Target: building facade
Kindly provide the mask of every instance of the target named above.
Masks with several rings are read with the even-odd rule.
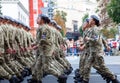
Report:
[[[42,1],[43,0],[29,0],[29,15],[30,13],[29,20],[31,21],[29,21],[31,29],[31,31],[34,37],[36,33],[36,29],[38,26],[36,22],[36,20],[38,16],[38,14],[41,14],[42,13],[41,9],[44,5]]]
[[[15,19],[20,21],[29,26],[29,11],[22,2],[22,0],[0,0],[1,6],[2,6],[1,11],[3,15],[9,16]],[[27,3],[28,1],[29,0],[25,0],[23,1]]]
[[[82,17],[87,13],[90,15],[95,12],[97,5],[96,3],[98,3],[94,0],[56,0],[57,2],[56,10],[61,10],[67,13],[67,23],[66,21],[67,32],[75,32],[79,30],[79,28],[82,24]]]

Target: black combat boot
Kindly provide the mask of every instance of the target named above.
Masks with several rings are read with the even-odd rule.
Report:
[[[73,69],[74,68],[70,67],[70,70],[73,71]]]
[[[98,71],[95,71],[99,74],[100,74],[104,81],[105,79],[106,81],[106,83],[110,83],[111,79],[107,76],[103,74]]]
[[[117,78],[117,75],[115,75],[115,79],[111,81],[113,82],[111,83],[120,83],[120,82]]]
[[[27,76],[31,75],[32,73],[31,68],[26,68],[28,67],[25,68],[23,69],[27,71]]]
[[[67,83],[67,75],[62,75],[58,77],[58,82],[61,83]]]
[[[68,71],[68,75],[72,73],[73,69],[71,66]]]
[[[22,77],[26,77],[27,75],[27,71],[23,70],[21,73]]]
[[[28,79],[27,82],[30,83],[39,83],[38,80],[32,79]]]
[[[81,80],[83,81],[79,83],[89,83],[89,81]]]
[[[42,83],[42,81],[38,81],[38,83]]]
[[[83,80],[83,78],[81,77],[76,77],[74,82],[79,83],[81,83]]]
[[[69,70],[64,70],[64,73],[68,75],[69,75]]]
[[[44,72],[43,77],[46,77],[48,74],[49,73]]]
[[[2,78],[0,78],[0,80],[5,80]]]
[[[18,78],[14,76],[10,78],[12,79],[9,80],[9,83],[20,83]]]
[[[17,77],[20,83],[21,82],[24,80],[24,77],[20,76],[17,76]]]
[[[112,79],[112,83],[120,83],[120,81],[118,79],[114,79],[113,81]]]
[[[75,77],[79,75],[79,69],[77,69],[73,72],[75,73]]]

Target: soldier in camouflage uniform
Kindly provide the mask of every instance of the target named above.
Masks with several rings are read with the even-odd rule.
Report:
[[[12,64],[12,61],[11,61],[13,58],[11,58],[11,55],[13,53],[13,50],[11,48],[9,43],[9,30],[10,28],[9,28],[10,19],[5,17],[1,21],[2,24],[1,24],[1,28],[3,30],[2,34],[3,34],[3,37],[2,38],[4,39],[4,44],[2,43],[4,47],[4,49],[5,50],[4,53],[2,54],[3,55],[3,63],[2,64],[4,68],[10,75],[8,75],[9,76],[11,75],[12,76],[19,73],[18,72],[16,68],[14,63]],[[18,79],[16,77],[13,77],[10,80],[11,83],[13,83],[13,80]],[[18,80],[16,80],[17,82]],[[5,74],[5,75],[7,75]],[[15,70],[15,71],[14,70]],[[13,72],[14,71],[14,72]],[[20,74],[19,74],[20,75]]]
[[[80,45],[79,49],[81,53],[80,56],[79,67],[80,68],[75,70],[75,75],[74,80],[75,78],[75,82],[83,80],[82,79],[82,77],[84,73],[83,74],[84,71],[85,61],[88,57],[89,53],[87,50],[83,50],[85,46],[83,39],[83,37],[82,37],[79,38],[80,44]],[[83,35],[84,37],[84,35],[87,31],[89,28],[89,19],[85,19],[85,21],[83,25],[82,29],[84,32],[83,31]]]
[[[54,53],[55,53],[53,58],[55,59],[53,60],[57,62],[56,64],[56,66],[58,62],[58,65],[58,66],[62,66],[63,71],[64,69],[65,74],[70,74],[72,70],[71,64],[69,63],[65,57],[64,50],[62,50],[66,48],[66,46],[65,48],[66,44],[60,32],[61,31],[61,27],[58,25],[57,24],[54,20],[51,20],[50,26],[52,26],[54,30],[55,36],[55,43],[56,47]]]
[[[40,25],[38,29],[37,30],[37,36],[36,34],[37,38],[36,36],[38,47],[39,45],[38,49],[39,55],[38,53],[36,57],[36,61],[34,65],[34,70],[33,68],[32,73],[33,77],[32,80],[29,81],[29,83],[37,83],[39,80],[39,83],[41,83],[41,80],[44,74],[44,73],[51,74],[59,78],[60,79],[62,79],[60,83],[64,83],[66,80],[63,79],[64,76],[62,76],[62,72],[61,72],[56,68],[58,67],[53,60],[53,58],[55,47],[54,41],[55,39],[55,34],[53,33],[53,29],[51,28],[50,27],[47,23],[46,19],[49,19],[45,17],[47,16],[41,15],[38,17],[38,19],[37,23]]]
[[[56,64],[59,68],[60,71],[65,72],[67,70],[67,66],[63,63],[63,61],[60,56],[60,53],[58,49],[60,49],[60,47],[59,40],[58,40],[60,37],[59,31],[56,30],[57,25],[56,22],[52,21],[54,22],[51,21],[53,30],[53,32],[55,35],[55,46],[56,44],[54,54],[53,58],[56,63]],[[62,69],[61,70],[61,68],[62,68]]]
[[[58,40],[59,48],[60,58],[64,61],[61,61],[65,64],[62,64],[66,67],[68,68],[66,69],[70,72],[68,73],[71,73],[72,69],[71,65],[65,57],[65,55],[64,51],[66,50],[67,46],[66,42],[63,38],[61,34],[62,33],[60,33],[62,28],[58,25],[57,27],[56,25],[56,28],[58,32]]]
[[[111,82],[113,83],[120,83],[117,79],[115,75],[111,72],[110,71],[105,65],[103,57],[103,53],[102,44],[103,43],[106,48],[109,49],[109,45],[108,47],[107,45],[103,39],[100,35],[98,28],[99,24],[99,20],[98,17],[97,17],[94,15],[92,15],[89,23],[91,27],[89,28],[84,37],[84,41],[86,42],[85,45],[85,50],[88,50],[89,54],[89,55],[85,62],[84,71],[82,83],[88,83],[89,81],[90,71],[92,66],[105,77],[107,82],[113,81]],[[98,66],[93,65],[95,64]]]
[[[13,76],[11,75],[14,75],[14,72],[9,68],[5,62],[4,55],[3,54],[5,53],[4,46],[5,40],[4,42],[5,38],[5,35],[3,30],[1,26],[4,24],[2,22],[3,18],[4,17],[0,17],[0,37],[1,35],[0,40],[0,72],[1,70],[0,78],[4,78],[9,79]]]

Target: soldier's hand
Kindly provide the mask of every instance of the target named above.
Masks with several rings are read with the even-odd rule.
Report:
[[[10,48],[9,47],[6,51],[7,53],[12,54],[12,49]]]
[[[15,54],[16,52],[15,48],[14,50],[13,48],[12,53]]]
[[[106,48],[109,52],[111,48],[108,46]]]
[[[22,47],[20,47],[20,51],[23,52],[24,52],[24,48]]]
[[[33,48],[35,51],[38,47],[39,46],[34,46]]]
[[[89,41],[91,39],[89,37],[85,37],[85,41]]]

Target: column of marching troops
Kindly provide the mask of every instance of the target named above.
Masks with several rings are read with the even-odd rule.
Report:
[[[32,36],[30,32],[30,28],[23,23],[7,16],[0,16],[0,80],[5,79],[9,80],[10,83],[18,83],[22,82],[24,77],[31,75],[33,77],[26,82],[31,83],[42,83],[42,78],[46,76],[47,75],[53,75],[58,78],[58,83],[66,83],[67,79],[67,77],[72,71],[73,70],[70,63],[69,63],[65,57],[64,49],[65,51],[67,46],[67,45],[60,32],[61,31],[61,27],[53,20],[51,20],[46,16],[42,14],[39,14],[37,20],[37,24],[40,26],[37,28],[36,39]],[[102,52],[102,43],[103,43],[105,47],[109,49],[109,48],[104,40],[100,35],[98,28],[99,24],[99,20],[95,15],[91,15],[91,19],[85,21],[85,27],[83,27],[84,32],[83,35],[84,44],[84,49],[80,59],[80,63],[79,69],[75,71],[75,75],[74,80],[75,78],[75,83],[89,83],[89,80],[91,67],[94,67],[97,71],[106,81],[108,83],[112,82],[113,83],[120,83],[117,78],[116,75],[111,72],[105,65]]]
[[[69,63],[65,57],[64,49],[66,49],[66,45],[67,45],[60,32],[61,28],[55,21],[50,20],[47,16],[43,15],[39,15],[37,21],[38,19],[38,24],[39,26],[37,30],[36,39],[34,38],[33,37],[30,32],[30,28],[23,23],[7,16],[0,16],[0,78],[1,80],[5,79],[9,80],[10,83],[18,83],[22,82],[24,77],[31,75],[32,75],[32,78],[28,80],[28,83],[42,83],[42,78],[50,74],[55,76],[58,78],[58,82],[61,83],[66,83],[67,77],[72,71],[73,70],[70,63]]]
[[[12,83],[13,83],[13,79],[17,79],[17,78],[21,80],[19,81],[23,80],[24,74],[26,70],[28,76],[30,73],[31,72],[27,72],[31,70],[29,68],[31,67],[33,60],[34,62],[34,57],[32,53],[32,46],[31,46],[34,41],[34,39],[29,31],[30,29],[29,27],[24,24],[13,19],[7,16],[0,16],[0,78],[3,79],[7,79]],[[16,74],[16,78],[15,76]]]

